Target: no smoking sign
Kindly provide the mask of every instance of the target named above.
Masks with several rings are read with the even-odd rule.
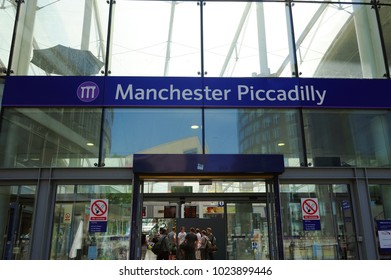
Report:
[[[318,220],[320,219],[319,212],[319,206],[317,198],[302,198],[301,200],[301,204],[303,220]]]
[[[108,200],[106,199],[93,199],[92,201],[91,199],[90,214],[90,221],[107,221],[108,211]]]

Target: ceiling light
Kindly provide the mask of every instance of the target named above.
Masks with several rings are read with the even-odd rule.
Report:
[[[191,129],[198,129],[199,127],[199,125],[191,125]]]
[[[277,144],[279,147],[285,146],[285,143],[281,142]]]
[[[86,143],[87,146],[94,146],[94,144],[90,142]]]

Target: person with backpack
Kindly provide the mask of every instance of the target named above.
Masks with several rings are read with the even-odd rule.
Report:
[[[152,249],[152,250],[157,256],[156,260],[169,260],[170,250],[170,244],[169,240],[167,236],[167,229],[162,229],[157,243],[156,242]]]
[[[208,247],[208,243],[210,243],[210,242],[207,236],[206,237],[206,232],[207,231],[203,230],[201,232],[201,239],[199,247],[200,257],[201,260],[205,260],[208,259],[208,252],[207,254]]]
[[[208,257],[210,260],[214,260],[214,254],[217,250],[216,238],[215,237],[213,234],[212,230],[209,226],[206,230],[206,235],[208,238],[210,242],[210,247],[209,245],[207,250],[208,252]]]

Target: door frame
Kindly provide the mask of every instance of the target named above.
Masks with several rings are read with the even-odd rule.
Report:
[[[284,259],[282,231],[279,196],[279,185],[278,176],[284,172],[285,168],[283,155],[275,154],[170,154],[134,154],[133,159],[134,187],[134,191],[132,207],[132,219],[130,249],[129,259],[138,259],[141,255],[141,219],[136,217],[141,217],[143,202],[143,181],[147,179],[162,180],[187,180],[194,179],[202,181],[205,180],[219,179],[224,180],[228,179],[241,180],[267,180],[267,188],[275,207],[274,217],[276,226],[276,248],[277,252],[272,254],[277,259]]]

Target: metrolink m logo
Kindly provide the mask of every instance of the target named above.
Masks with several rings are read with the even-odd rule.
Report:
[[[85,82],[80,85],[79,86],[77,90],[77,95],[80,100],[84,102],[91,102],[95,100],[99,95],[99,89],[98,85],[93,82],[89,81],[88,81],[86,82]]]

